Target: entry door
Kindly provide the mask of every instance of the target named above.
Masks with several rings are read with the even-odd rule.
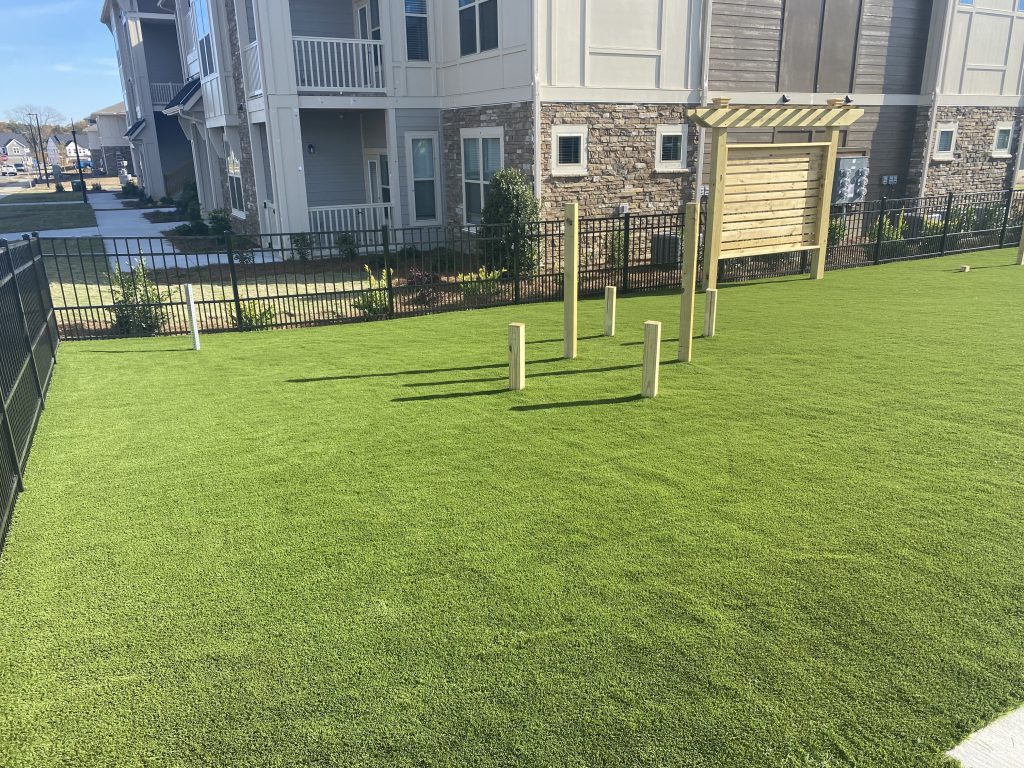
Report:
[[[391,194],[388,157],[386,154],[374,153],[366,156],[367,201],[374,205],[384,204],[391,205]],[[389,223],[390,215],[386,213],[382,217],[382,223]]]
[[[359,38],[363,40],[381,40],[382,36],[379,0],[369,0],[369,1],[356,6],[356,27]],[[363,62],[367,84],[379,82],[382,62],[379,47],[373,49],[373,55],[364,57]],[[370,77],[371,71],[374,76]]]

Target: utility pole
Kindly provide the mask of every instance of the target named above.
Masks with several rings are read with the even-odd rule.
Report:
[[[30,116],[35,118],[38,145],[37,148],[37,155],[36,159],[45,175],[47,188],[50,186],[49,172],[48,167],[45,162],[45,150],[42,139],[41,129],[39,121],[39,115],[36,113],[29,113]]]
[[[80,149],[73,119],[71,125],[71,130],[73,141],[75,145],[76,165],[79,180],[81,188],[83,203],[88,203],[88,197],[83,173]]]

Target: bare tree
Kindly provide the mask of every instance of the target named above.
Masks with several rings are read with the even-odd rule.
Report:
[[[21,134],[29,144],[35,156],[45,162],[45,143],[53,132],[60,130],[67,122],[66,117],[53,107],[28,104],[9,109],[6,114],[6,123],[9,130]]]

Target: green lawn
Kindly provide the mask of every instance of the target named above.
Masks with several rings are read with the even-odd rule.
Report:
[[[63,205],[34,205],[0,206],[0,232],[18,232],[29,233],[33,231],[87,227],[95,227],[97,223],[95,215],[91,207],[83,203]]]
[[[40,185],[32,190],[28,191],[7,194],[0,198],[0,205],[49,202],[81,202],[81,192],[63,191],[65,192],[47,191],[47,187]]]
[[[643,320],[664,321],[664,358],[674,359],[679,299],[670,295],[620,299],[618,337],[600,338],[602,303],[583,303],[579,360],[559,360],[561,305],[545,304],[322,329],[206,336],[197,355],[184,338],[65,344],[0,567],[0,765],[7,766],[854,766],[940,766],[943,752],[999,713],[1024,702],[1024,616],[1021,587],[1024,480],[1024,273],[1006,251],[832,273],[821,283],[789,280],[722,289],[716,339],[695,341],[695,364],[663,364],[660,398],[638,401]],[[526,321],[530,376],[525,393],[505,393],[506,324]]]

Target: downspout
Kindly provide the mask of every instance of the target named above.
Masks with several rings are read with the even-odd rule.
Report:
[[[699,101],[701,106],[706,106],[709,102],[709,76],[711,23],[713,7],[713,0],[704,0],[702,9],[701,32],[701,75]],[[700,202],[700,191],[703,186],[704,164],[706,141],[705,132],[703,128],[699,129],[698,153],[696,169],[695,201]]]
[[[953,16],[955,12],[955,6],[947,2],[946,9],[946,16],[943,26],[943,33],[939,49],[939,54],[934,71],[934,80],[932,88],[928,128],[924,149],[924,160],[919,195],[924,197],[933,153],[933,142],[937,118],[939,96],[942,94],[941,83],[945,73],[947,50]]]
[[[534,175],[534,192],[540,206],[542,205],[541,148],[541,108],[540,85],[540,25],[539,20],[541,0],[533,0],[532,6],[533,10],[531,21],[532,26],[533,70],[532,86],[533,104]],[[550,41],[547,41],[546,45],[550,45]]]

